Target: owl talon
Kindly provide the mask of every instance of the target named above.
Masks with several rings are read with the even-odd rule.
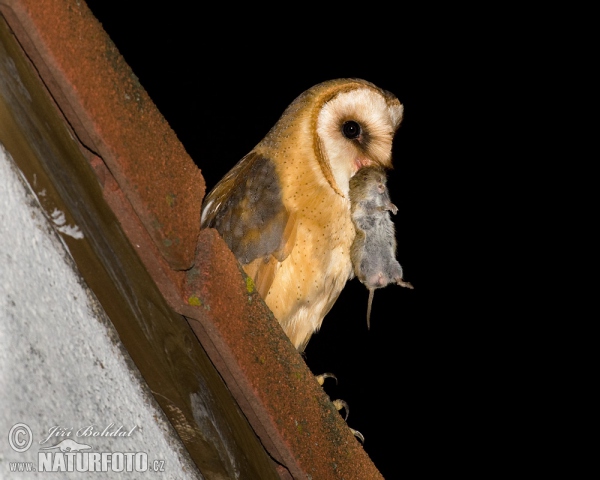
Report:
[[[363,435],[357,430],[353,429],[349,427],[354,436],[362,443],[363,445],[365,440]]]
[[[332,402],[337,410],[339,411],[343,408],[347,414],[344,419],[346,422],[349,415],[349,405],[344,400],[338,399]],[[352,428],[348,427],[356,438],[363,444],[365,440],[363,435],[359,431]]]
[[[316,375],[315,377],[320,385],[322,386],[327,378],[331,378],[335,379],[337,385],[338,381],[337,378],[334,374],[326,372],[320,375]]]
[[[331,401],[338,412],[343,409],[345,410],[345,420],[347,420],[349,413],[349,407],[348,403],[340,399]],[[336,380],[336,385],[338,381],[337,378],[334,374],[330,373],[323,373],[323,374],[315,376],[320,386],[322,386],[327,378],[332,378]]]
[[[335,408],[339,411],[344,408],[346,414],[345,415],[344,419],[346,422],[349,415],[349,405],[344,400],[338,399],[332,402]]]
[[[344,420],[347,421],[349,414],[349,406],[347,402],[341,399],[337,399],[332,401],[332,403],[338,412],[344,408],[345,414]],[[337,377],[331,373],[324,373],[320,375],[314,375],[320,385],[322,386],[327,378],[331,378],[335,379],[336,383],[338,382]],[[358,431],[349,427],[354,436],[364,445],[364,436]]]

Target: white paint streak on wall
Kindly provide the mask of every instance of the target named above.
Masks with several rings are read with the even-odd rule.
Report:
[[[78,226],[74,225],[75,226],[66,225],[65,213],[55,208],[51,215],[53,221],[57,227],[58,231],[65,234],[77,239],[85,238],[83,234],[80,230]]]

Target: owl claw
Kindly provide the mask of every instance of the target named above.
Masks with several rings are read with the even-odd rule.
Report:
[[[365,440],[363,435],[357,430],[353,429],[349,427],[354,436],[362,443],[363,445]]]
[[[335,379],[337,385],[338,381],[337,378],[334,374],[326,372],[320,375],[316,375],[315,377],[320,385],[322,386],[327,378],[331,378]]]
[[[349,406],[346,401],[339,399],[337,399],[332,402],[335,408],[339,411],[342,409],[346,410],[345,411],[345,415],[344,419],[346,422],[349,415]]]
[[[338,399],[332,402],[338,411],[343,408],[346,413],[344,420],[347,421],[349,414],[349,405],[344,400]],[[348,427],[356,438],[363,444],[365,440],[363,435],[359,431],[352,428]]]
[[[341,399],[337,399],[332,401],[333,404],[337,411],[344,409],[345,413],[344,421],[347,421],[349,414],[349,406],[347,402]],[[337,385],[338,380],[334,374],[330,373],[324,373],[320,375],[314,375],[320,385],[322,386],[327,378],[331,378],[335,379]],[[357,430],[353,429],[349,427],[354,436],[364,445],[364,436]]]

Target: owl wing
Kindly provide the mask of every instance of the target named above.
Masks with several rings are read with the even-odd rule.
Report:
[[[202,215],[202,228],[215,228],[220,234],[250,277],[254,280],[257,289],[264,299],[270,288],[278,266],[290,253],[295,242],[296,226],[296,215],[288,211],[283,203],[280,183],[274,163],[268,158],[252,151],[236,164],[232,169],[215,187],[205,199]]]

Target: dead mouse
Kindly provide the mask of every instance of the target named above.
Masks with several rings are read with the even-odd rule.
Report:
[[[386,185],[387,181],[385,171],[377,166],[362,167],[350,180],[350,190],[351,212],[356,231],[356,236],[351,248],[351,256],[355,275],[366,287],[369,291],[369,296],[367,314],[367,324],[370,329],[370,314],[375,289],[384,287],[391,283],[395,283],[404,287],[413,289],[412,283],[404,281],[402,267],[396,259],[396,242],[394,225],[388,212],[397,213],[397,207],[391,202],[388,190]]]

